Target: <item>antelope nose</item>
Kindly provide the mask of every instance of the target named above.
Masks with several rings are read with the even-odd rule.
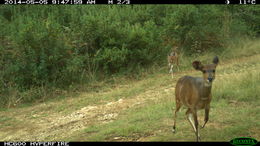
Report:
[[[213,78],[208,78],[208,81],[211,82],[213,81]]]

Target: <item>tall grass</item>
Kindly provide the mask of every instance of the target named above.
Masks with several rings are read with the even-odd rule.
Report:
[[[257,61],[259,55],[246,60],[243,62],[236,62],[229,65],[223,65],[218,67],[216,79],[213,84],[213,97],[211,105],[210,120],[204,129],[200,129],[201,137],[203,141],[229,141],[236,137],[242,137],[240,136],[259,138],[254,129],[258,126],[260,121],[259,116],[259,106],[258,106],[260,99],[260,78],[259,69],[260,65]],[[120,113],[116,120],[105,124],[95,124],[75,133],[71,136],[64,139],[83,141],[134,141],[138,140],[145,141],[194,141],[195,137],[192,128],[185,117],[185,108],[178,113],[177,126],[177,133],[173,134],[171,131],[173,121],[174,93],[169,94],[160,89],[155,89],[155,92],[161,92],[157,100],[152,100],[142,105],[134,107]],[[199,111],[199,123],[203,122],[204,110]],[[171,83],[167,78],[166,78],[161,78],[161,82]],[[157,86],[158,82],[151,83],[150,86]],[[193,75],[198,73],[193,72]],[[142,96],[149,96],[145,94]]]
[[[249,70],[245,69],[245,72],[238,72],[234,70],[233,71],[232,73],[224,75],[222,78],[216,80],[215,88],[214,93],[216,99],[223,99],[237,101],[242,101],[256,103],[260,98],[260,82],[259,64],[257,64],[258,69],[254,68],[251,67]]]
[[[144,72],[155,66],[161,66],[166,64],[165,57],[173,45],[179,45],[181,54],[183,56],[181,60],[182,70],[189,68],[189,61],[204,55],[206,56],[209,51],[213,55],[225,51],[232,56],[232,51],[235,50],[231,43],[236,44],[233,40],[234,37],[238,38],[245,37],[254,38],[259,35],[259,16],[255,14],[259,11],[259,7],[213,6],[209,5],[203,6],[185,5],[171,5],[159,6],[155,5],[135,6],[96,6],[92,7],[80,6],[75,6],[71,7],[65,6],[19,6],[4,6],[0,8],[0,24],[1,28],[6,28],[0,31],[0,85],[1,107],[10,104],[14,101],[25,102],[32,102],[45,99],[47,93],[53,92],[57,89],[68,90],[79,85],[90,86],[93,82],[106,80],[114,76],[128,76],[140,79]],[[30,97],[26,97],[30,92],[37,95]],[[50,89],[54,91],[43,92],[43,88]],[[254,51],[256,46],[252,46]]]

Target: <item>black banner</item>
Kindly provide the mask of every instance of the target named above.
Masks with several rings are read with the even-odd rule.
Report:
[[[232,145],[228,142],[58,142],[52,141],[54,142],[0,142],[0,146],[73,146],[84,145],[93,144],[110,145],[108,144],[117,145],[139,145],[148,144],[152,144],[156,143],[164,145],[198,145],[202,146],[204,145],[206,146],[214,144],[214,143],[223,146],[228,145],[228,146]]]
[[[83,5],[100,4],[120,5],[139,4],[239,4],[243,5],[248,4],[257,4],[257,0],[1,0],[1,4],[17,5],[24,4],[32,4],[30,5],[39,4],[44,5],[48,4],[57,5],[78,5],[85,4]]]

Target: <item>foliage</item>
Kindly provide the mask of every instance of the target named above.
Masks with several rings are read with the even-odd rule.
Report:
[[[165,57],[170,48],[178,44],[184,54],[191,54],[195,52],[203,52],[224,50],[233,37],[255,37],[259,36],[259,7],[204,5],[162,5],[106,6],[100,5],[91,7],[81,6],[44,6],[22,5],[20,6],[0,6],[0,24],[1,28],[0,35],[0,92],[1,98],[7,98],[11,91],[15,90],[19,90],[19,92],[28,91],[34,88],[46,86],[61,88],[65,88],[70,86],[75,83],[84,83],[115,74],[134,74],[143,68],[148,68],[155,64],[165,64]],[[2,99],[4,105],[9,99]]]

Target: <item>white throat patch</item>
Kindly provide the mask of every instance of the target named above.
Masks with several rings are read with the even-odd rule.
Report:
[[[209,82],[207,79],[204,83],[204,86],[209,87],[212,85],[212,82]]]

